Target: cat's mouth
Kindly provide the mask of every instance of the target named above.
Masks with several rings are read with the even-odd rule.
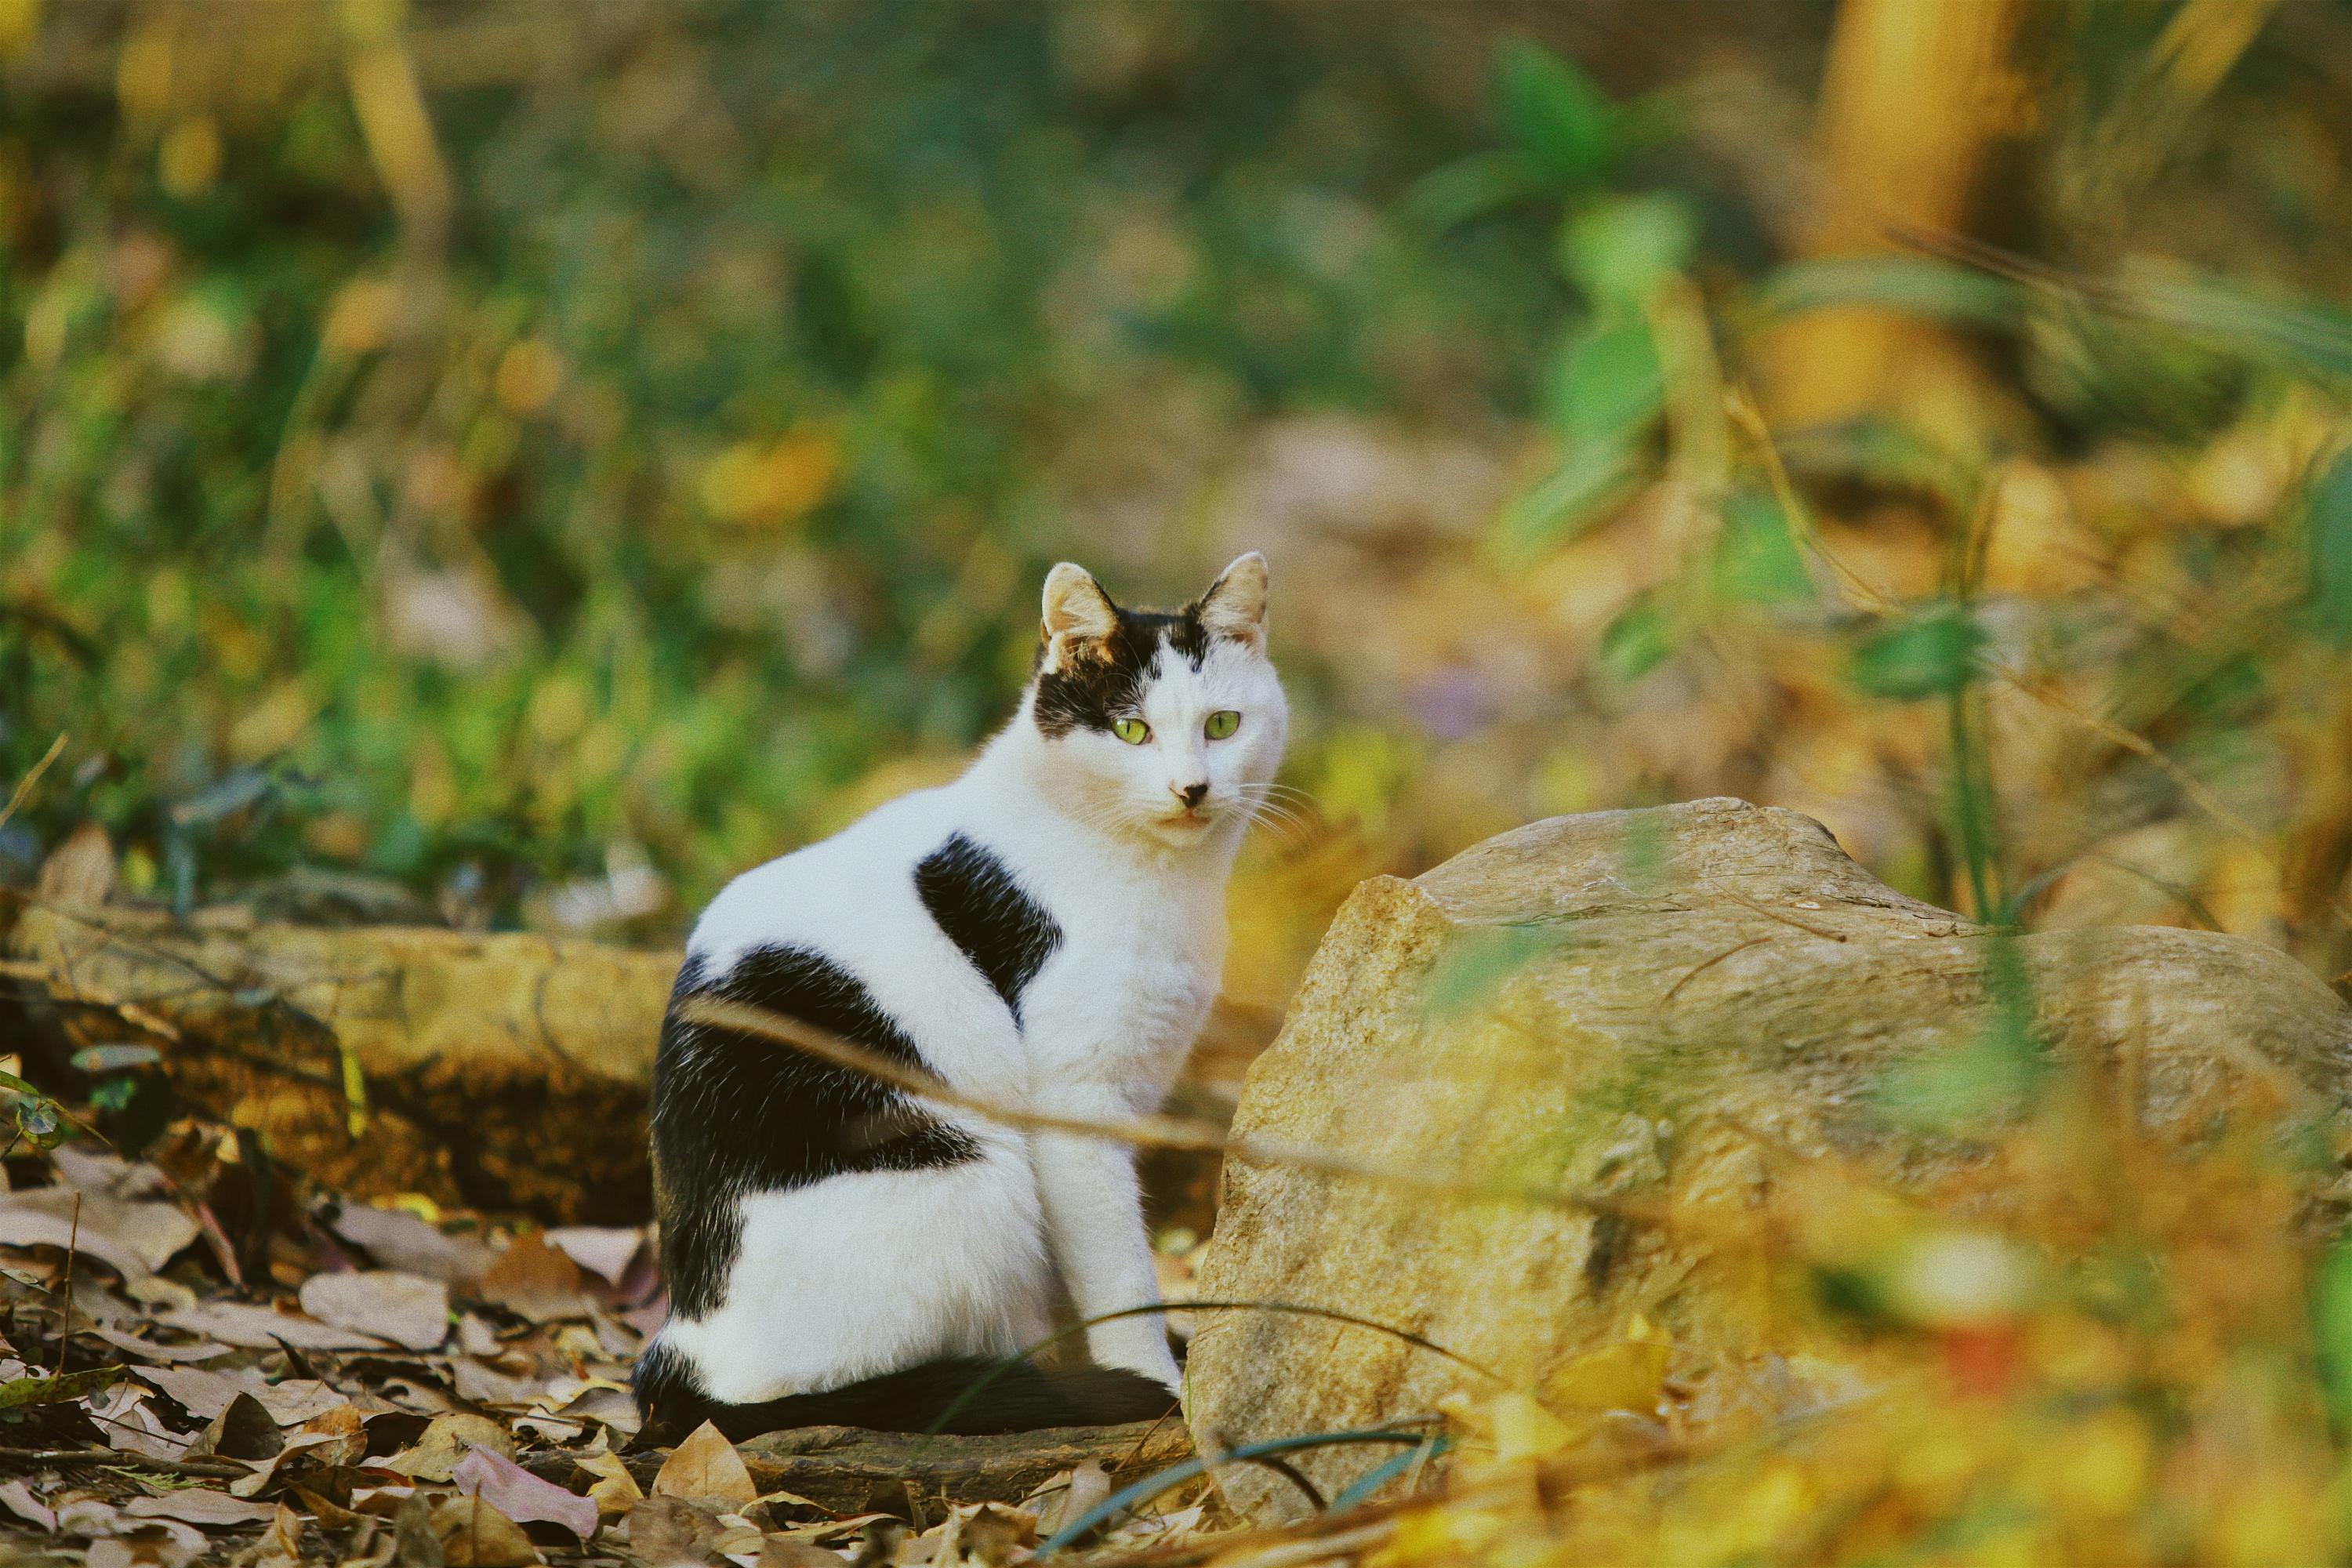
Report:
[[[1214,815],[1213,809],[1198,805],[1185,808],[1159,819],[1163,826],[1182,830],[1204,828],[1212,824]]]

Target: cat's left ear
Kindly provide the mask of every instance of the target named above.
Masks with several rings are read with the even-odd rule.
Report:
[[[1231,638],[1263,652],[1265,647],[1268,564],[1261,552],[1252,551],[1234,560],[1195,605],[1202,625],[1212,636]]]

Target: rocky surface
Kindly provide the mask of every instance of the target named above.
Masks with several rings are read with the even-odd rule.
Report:
[[[2275,950],[2229,936],[2163,928],[2119,928],[2005,938],[1893,891],[1866,874],[1809,817],[1721,799],[1545,821],[1489,840],[1416,879],[1376,879],[1358,889],[1331,926],[1280,1037],[1250,1070],[1234,1131],[1243,1139],[1316,1145],[1412,1175],[1421,1187],[1229,1160],[1223,1208],[1199,1284],[1202,1299],[1329,1308],[1426,1337],[1525,1390],[1653,1331],[1691,1362],[1801,1384],[1837,1376],[1788,1347],[1754,1343],[1756,1276],[1739,1239],[1772,1183],[1857,1169],[1895,1193],[1928,1202],[1983,1151],[1967,1133],[1970,1117],[1997,1119],[2054,1060],[2084,1064],[2164,1137],[2212,1137],[2249,1126],[2285,1148],[2286,1130],[2336,1117],[2352,1046],[2352,1016],[2325,984]],[[1204,1314],[1190,1356],[1188,1411],[1203,1448],[1427,1415],[1453,1392],[1492,1393],[1495,1384],[1394,1336],[1313,1316],[1230,1310]],[[1232,1501],[1264,1521],[1299,1510],[1298,1489],[1268,1474],[1235,1469],[1224,1477]],[[1293,1457],[1328,1496],[1394,1451],[1326,1447]],[[1465,1190],[1448,1197],[1424,1184],[1449,1175]]]

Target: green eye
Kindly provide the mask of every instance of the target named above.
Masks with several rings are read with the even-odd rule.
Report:
[[[1222,740],[1231,736],[1237,731],[1242,716],[1235,710],[1217,710],[1208,716],[1203,729],[1209,740]]]
[[[1139,718],[1127,717],[1117,720],[1112,726],[1113,732],[1122,741],[1131,745],[1140,745],[1150,739],[1151,731],[1149,725]]]

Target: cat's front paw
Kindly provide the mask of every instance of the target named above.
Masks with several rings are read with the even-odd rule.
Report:
[[[1089,1356],[1097,1365],[1133,1372],[1165,1386],[1172,1395],[1181,1395],[1182,1373],[1158,1329],[1157,1319],[1139,1319],[1122,1323],[1100,1325],[1103,1329],[1124,1328],[1130,1331],[1116,1335],[1104,1335],[1098,1341],[1090,1333]],[[1134,1323],[1150,1323],[1154,1331],[1148,1337],[1131,1331]]]

